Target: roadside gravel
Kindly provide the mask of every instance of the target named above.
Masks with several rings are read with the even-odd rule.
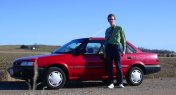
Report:
[[[174,78],[168,78],[150,79],[144,79],[144,82],[139,86],[130,86],[126,84],[125,83],[125,88],[120,88],[108,89],[103,83],[98,81],[86,82],[71,82],[67,84],[64,88],[57,90],[27,90],[29,89],[27,84],[24,82],[0,82],[0,95],[176,95],[176,77],[172,77]]]

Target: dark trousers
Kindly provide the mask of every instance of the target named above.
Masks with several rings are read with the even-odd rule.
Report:
[[[121,60],[121,56],[120,47],[117,45],[110,44],[106,44],[105,53],[106,51],[106,61],[107,65],[108,69],[107,67],[108,71],[108,80],[110,84],[113,83],[114,78],[113,77],[114,74],[113,69],[113,61],[116,63],[117,75],[116,74],[117,78],[117,82],[118,84],[122,84],[123,82],[122,67]]]

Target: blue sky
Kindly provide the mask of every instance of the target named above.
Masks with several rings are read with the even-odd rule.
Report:
[[[109,27],[107,20],[107,16],[110,12],[116,14],[117,18],[116,23],[124,28],[126,35],[127,40],[134,44],[135,46],[139,47],[143,47],[151,49],[163,49],[172,50],[176,51],[176,10],[176,0],[0,0],[0,45],[33,44],[61,45],[62,45],[73,39],[77,38],[90,37],[104,37],[105,28]]]

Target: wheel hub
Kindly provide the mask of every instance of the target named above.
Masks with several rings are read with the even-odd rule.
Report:
[[[134,70],[131,75],[131,80],[135,83],[139,83],[141,81],[142,77],[142,75],[140,71],[138,70]]]
[[[49,75],[48,81],[50,85],[54,86],[55,87],[59,86],[62,82],[63,81],[62,74],[60,72],[56,71],[55,72],[51,72]]]

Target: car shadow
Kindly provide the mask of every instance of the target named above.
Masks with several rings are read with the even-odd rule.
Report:
[[[71,81],[67,83],[66,83],[64,87],[62,88],[65,89],[80,88],[95,88],[93,87],[100,88],[107,88],[107,84],[100,81]],[[0,82],[0,90],[30,90],[31,88],[31,87],[28,83],[21,81],[2,81],[4,82]],[[39,85],[38,85],[36,89],[36,90],[40,90],[44,89],[43,86]],[[125,86],[128,84],[124,84]],[[45,89],[47,89],[46,87]]]
[[[4,81],[2,82],[1,80],[0,85],[0,90],[28,90],[29,89],[29,85],[28,87],[27,83],[20,81]]]
[[[104,87],[106,84],[100,81],[71,81],[67,83],[63,88],[83,88],[96,87]]]

